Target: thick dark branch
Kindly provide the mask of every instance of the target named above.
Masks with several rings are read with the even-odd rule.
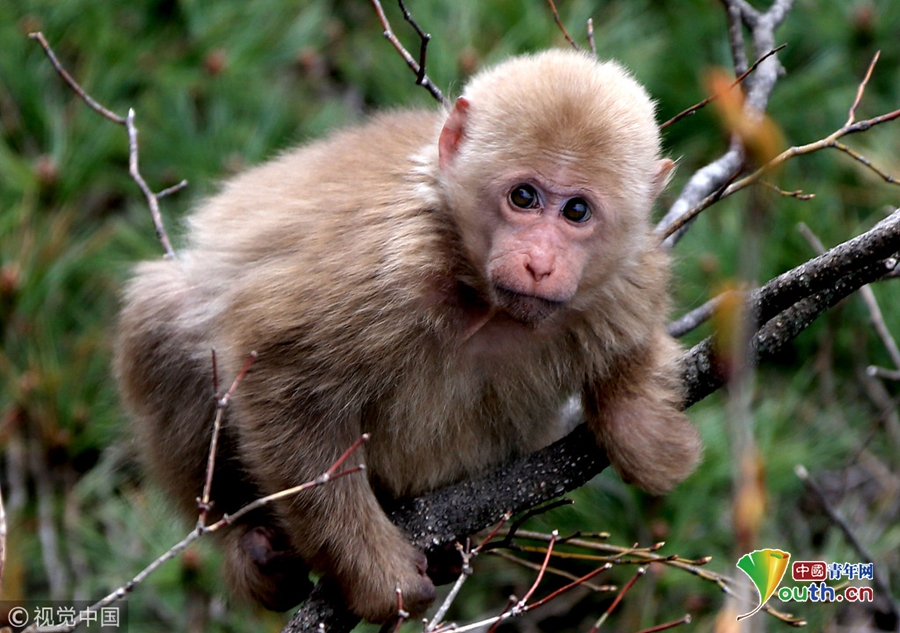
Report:
[[[479,480],[464,482],[406,502],[391,510],[391,518],[408,533],[415,544],[422,548],[454,542],[497,522],[506,511],[519,512],[557,497],[584,484],[608,465],[608,460],[596,445],[590,432],[582,425],[565,438],[538,452],[504,467]],[[763,322],[753,338],[750,358],[758,361],[777,354],[824,311],[862,286],[884,276],[897,265],[892,255],[900,251],[900,210],[871,230],[776,278],[752,294],[748,301]],[[335,592],[325,587],[319,587],[283,631],[290,633],[325,631],[349,631],[357,620],[335,606]],[[712,339],[708,338],[682,356],[686,408],[721,387],[724,379],[715,360]]]
[[[880,278],[891,271],[884,262],[900,251],[900,212],[896,211],[867,232],[840,245],[788,272],[773,279],[752,295],[754,313],[759,317],[759,325],[791,306],[800,298],[816,293],[825,292],[854,275],[871,275],[870,279],[861,285]]]

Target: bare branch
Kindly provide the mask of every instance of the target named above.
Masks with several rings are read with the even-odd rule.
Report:
[[[748,67],[748,62],[745,49],[743,34],[743,19],[741,9],[731,1],[723,0],[723,4],[726,10],[726,15],[728,22],[728,33],[734,67],[736,76],[744,73]]]
[[[597,56],[596,42],[595,41],[593,19],[588,17],[587,24],[587,36],[590,48],[594,56]]]
[[[868,375],[894,381],[900,381],[900,370],[892,370],[876,366],[870,366],[865,370]]]
[[[692,331],[710,319],[723,300],[725,295],[721,294],[714,297],[699,307],[683,315],[683,316],[669,324],[667,328],[669,335],[675,338],[679,338]]]
[[[832,505],[823,490],[811,476],[805,467],[799,464],[795,468],[796,475],[815,496],[819,502],[825,514],[841,531],[847,541],[864,562],[876,563],[875,558],[865,545],[860,541],[851,527],[839,512]],[[894,616],[895,620],[900,620],[900,606],[891,596],[893,595],[888,578],[884,575],[883,568],[880,564],[874,564],[874,575],[873,582],[878,591],[880,601],[884,603],[890,613]]]
[[[204,487],[201,496],[198,500],[198,506],[200,510],[197,527],[201,528],[205,527],[208,513],[211,508],[210,498],[218,444],[222,421],[226,410],[239,384],[257,357],[257,353],[252,351],[244,365],[235,378],[227,392],[220,398],[216,392],[217,399],[215,416],[207,461]],[[213,349],[212,354],[214,391],[218,389],[218,375],[215,351]]]
[[[720,157],[694,174],[664,217],[657,225],[657,232],[662,234],[667,227],[715,193],[735,172],[742,168],[744,160],[744,151],[737,138],[732,138],[729,149]],[[730,18],[737,10],[745,24],[750,28],[755,53],[758,58],[774,48],[774,34],[792,6],[792,0],[776,0],[765,14],[761,14],[742,0],[723,0]],[[746,117],[754,117],[765,111],[768,100],[782,70],[775,55],[763,61],[745,83],[746,98],[744,108]],[[687,230],[689,223],[685,223],[681,229],[669,235],[664,242],[667,247],[673,247]],[[729,28],[729,34],[736,38],[737,28]],[[733,55],[737,45],[733,39]],[[742,35],[739,42],[742,47]]]
[[[825,138],[805,145],[788,148],[749,175],[712,193],[691,208],[685,211],[679,216],[670,218],[674,205],[667,216],[657,226],[657,231],[663,236],[665,244],[670,244],[673,239],[677,240],[683,230],[701,213],[719,200],[758,182],[765,176],[787,161],[797,156],[808,154],[828,148],[836,148],[846,152],[881,175],[890,183],[899,184],[897,180],[874,167],[865,159],[837,141],[844,136],[867,130],[876,125],[897,119],[900,115],[900,109],[871,119],[843,126]]]
[[[660,125],[660,129],[664,129],[669,126],[687,117],[692,115],[710,103],[718,99],[723,93],[716,93],[676,115],[667,121]],[[754,63],[749,69],[740,74],[728,88],[729,92],[744,81],[761,63],[787,46],[785,43],[768,52],[758,59]]]
[[[590,630],[590,633],[596,633],[619,603],[627,592],[631,589],[638,579],[646,573],[646,567],[639,567],[636,573],[625,585],[620,591],[607,609],[595,623]]]
[[[849,109],[848,116],[845,126],[849,126],[855,122],[855,112],[862,99],[865,89],[870,79],[876,64],[880,56],[880,51],[877,51],[871,61],[865,76],[858,87],[856,96],[853,103]]]
[[[107,109],[94,100],[90,95],[86,93],[64,68],[59,61],[42,32],[33,32],[29,34],[29,38],[37,41],[43,49],[56,71],[72,90],[91,108],[109,120],[120,125],[125,125],[125,118],[118,115]]]
[[[545,558],[537,575],[534,581],[524,597],[519,601],[513,609],[514,612],[520,611],[524,608],[528,601],[534,593],[542,580],[551,556],[555,544],[558,536],[557,532],[553,531],[551,539],[546,550]]]
[[[810,200],[816,198],[815,194],[805,194],[802,190],[786,191],[766,181],[759,181],[759,185],[763,186],[773,191],[779,195],[785,197],[791,197],[800,200]]]
[[[732,183],[740,174],[742,170],[742,165],[728,177],[715,192],[703,199],[700,204],[684,212],[681,216],[674,218],[670,224],[662,231],[661,235],[664,245],[668,244],[670,240],[679,238],[688,227],[701,213],[724,197],[729,190]],[[738,145],[737,140],[734,145]],[[743,155],[743,149],[740,154]]]
[[[425,633],[432,633],[442,625],[443,619],[458,595],[464,583],[472,574],[471,560],[477,553],[458,545],[462,559],[462,567],[460,575],[448,594],[444,601],[436,612],[430,623],[425,626]]]
[[[70,87],[87,105],[107,119],[126,128],[129,140],[129,173],[142,192],[149,206],[157,237],[164,250],[165,257],[171,259],[175,257],[175,253],[167,234],[159,208],[159,199],[183,188],[188,184],[186,180],[157,194],[150,189],[140,172],[138,163],[139,159],[138,131],[134,122],[135,114],[133,109],[129,109],[127,117],[121,117],[101,105],[88,95],[62,66],[43,34],[39,31],[28,34],[30,38],[37,41],[41,46],[59,75]]]
[[[900,184],[900,182],[893,176],[880,169],[863,156],[842,143],[836,142],[830,146],[847,154],[874,172],[884,180],[891,184]]]
[[[401,0],[400,4],[405,19],[414,27],[421,40],[420,55],[420,62],[416,61],[400,42],[394,33],[387,17],[379,0],[370,0],[384,29],[383,35],[394,47],[404,60],[409,68],[416,74],[416,84],[425,87],[435,99],[444,105],[450,105],[441,91],[437,88],[426,74],[424,62],[427,45],[430,36],[422,31],[411,17]]]
[[[416,84],[422,86],[426,77],[425,72],[426,66],[427,48],[431,38],[430,34],[424,32],[413,18],[402,0],[398,0],[399,5],[405,20],[413,27],[420,39],[420,51],[418,63],[419,68],[417,75]]]
[[[549,6],[555,21],[568,43],[576,50],[581,50],[581,48],[571,37],[567,31],[560,17],[556,6],[554,0],[547,0]]]
[[[589,582],[590,578],[579,577],[567,571],[548,566],[547,571],[555,575],[575,581],[594,592],[603,592],[614,591],[618,588],[614,585],[599,585]],[[522,558],[517,557],[503,550],[492,550],[489,555],[500,557],[513,563],[538,572],[540,565],[531,562]],[[601,571],[612,567],[612,563],[606,563],[602,567],[595,570],[590,574],[595,575]]]
[[[362,470],[361,466],[348,469],[336,473],[332,472],[355,450],[361,445],[364,439],[360,439],[356,442],[324,473],[312,481],[256,500],[244,506],[232,515],[226,515],[218,521],[208,526],[199,525],[181,540],[139,572],[132,579],[89,607],[83,610],[67,624],[40,628],[40,633],[69,633],[77,628],[84,620],[85,615],[90,612],[96,613],[102,608],[124,598],[131,593],[148,577],[167,562],[175,558],[183,552],[195,541],[205,535],[228,527],[242,516],[277,499],[296,494],[303,490],[323,485],[332,480]],[[23,633],[37,633],[36,625],[32,625]],[[335,614],[335,618],[340,622],[340,614]]]

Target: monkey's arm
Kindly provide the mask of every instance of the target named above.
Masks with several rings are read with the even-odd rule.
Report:
[[[682,410],[682,399],[678,358],[680,350],[674,340],[660,328],[656,330],[652,339],[613,364],[608,377],[586,386],[583,401],[586,421],[614,467],[625,480],[655,494],[665,493],[695,470],[703,444],[698,433]]]

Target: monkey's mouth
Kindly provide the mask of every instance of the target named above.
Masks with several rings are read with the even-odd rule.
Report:
[[[532,295],[528,295],[500,287],[495,287],[498,306],[504,310],[511,318],[523,324],[535,326],[554,314],[563,306],[565,302],[546,299]]]

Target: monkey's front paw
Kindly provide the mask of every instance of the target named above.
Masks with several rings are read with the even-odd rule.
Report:
[[[410,548],[412,553],[401,561],[395,560],[393,565],[386,565],[376,573],[361,574],[359,578],[353,579],[344,589],[350,610],[370,622],[385,622],[395,618],[398,614],[400,604],[397,591],[399,588],[403,610],[413,617],[422,613],[433,601],[436,595],[434,585],[427,575],[427,560],[424,554]]]

